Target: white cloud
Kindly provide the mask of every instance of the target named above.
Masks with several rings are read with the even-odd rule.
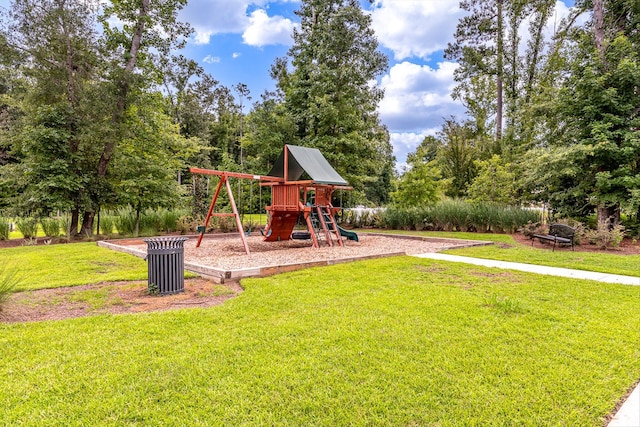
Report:
[[[287,18],[280,16],[269,17],[264,9],[257,9],[251,13],[249,20],[250,24],[243,33],[243,39],[244,43],[252,46],[261,47],[267,45],[279,44],[284,45],[289,45],[293,42],[291,37],[294,27],[298,25]]]
[[[425,58],[434,53],[445,48],[448,42],[452,40],[459,19],[464,13],[458,6],[458,2],[450,0],[377,0],[374,4],[372,14],[373,26],[380,43],[393,51],[396,61],[413,56]]]
[[[391,68],[388,74],[381,79],[380,85],[385,91],[385,96],[379,107],[380,119],[390,130],[394,154],[401,165],[405,162],[407,154],[413,151],[426,135],[434,135],[441,127],[444,118],[452,115],[461,117],[464,113],[464,107],[458,102],[452,100],[450,93],[455,84],[453,74],[458,65],[450,62],[438,62],[438,67],[434,69],[426,65],[420,65],[405,61],[395,65]]]
[[[264,9],[257,9],[248,16],[247,11],[250,6],[267,7],[271,1],[267,0],[190,0],[186,7],[179,14],[181,19],[191,24],[195,32],[193,40],[195,44],[202,45],[208,44],[212,36],[218,34],[243,34],[243,38],[246,44],[259,47],[269,44],[291,44],[290,35],[295,24],[290,20],[281,16],[269,17]]]
[[[405,61],[395,65],[390,69],[389,73],[382,78],[380,86],[385,90],[385,97],[379,107],[381,119],[392,131],[412,132],[421,129],[438,127],[442,122],[443,117],[464,114],[464,109],[460,103],[452,100],[450,94],[455,84],[453,74],[458,65],[450,62],[439,62],[437,70],[425,65],[420,65]]]
[[[406,159],[408,154],[415,151],[416,149],[427,135],[435,135],[440,130],[439,126],[434,128],[424,129],[419,132],[390,132],[390,141],[393,147],[393,153],[398,161],[398,165],[397,169],[400,170],[406,165]]]
[[[225,33],[240,33],[248,26],[248,18],[246,15],[247,6],[253,2],[240,0],[190,0],[188,4],[180,13],[180,19],[190,23],[193,27],[195,31],[194,40],[196,44],[208,44],[211,36],[216,34]]]
[[[236,59],[241,56],[241,53],[239,52],[235,52],[232,54],[232,58],[235,59]]]
[[[209,55],[208,55],[204,58],[203,58],[202,62],[210,64],[217,63],[218,63],[221,61],[220,57]]]

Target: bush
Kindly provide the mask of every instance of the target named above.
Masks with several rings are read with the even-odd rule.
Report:
[[[31,239],[37,237],[38,225],[38,221],[34,218],[19,218],[16,222],[16,227],[22,234],[25,239]]]
[[[135,231],[135,215],[131,209],[119,209],[115,221],[116,226],[120,235],[133,235]]]
[[[7,240],[9,239],[10,227],[10,223],[7,219],[0,217],[0,240]]]
[[[165,210],[160,214],[161,218],[161,230],[165,232],[169,233],[173,232],[177,230],[177,224],[180,217],[180,213],[173,211]]]
[[[595,230],[587,230],[585,234],[591,244],[595,244],[600,249],[618,248],[624,237],[624,227],[621,225],[617,225],[610,229],[608,224],[602,224]]]
[[[100,226],[99,235],[100,233],[107,236],[111,236],[113,232],[113,230],[115,223],[115,219],[113,216],[105,215],[100,217]]]
[[[58,237],[60,233],[60,221],[55,218],[43,218],[40,222],[44,233],[46,237]]]
[[[13,269],[9,269],[3,266],[0,269],[0,313],[2,310],[2,306],[9,296],[17,286],[21,282],[17,274],[17,270]]]
[[[188,234],[196,232],[197,228],[200,224],[204,224],[204,218],[195,218],[190,215],[184,215],[179,218],[176,224],[176,231],[180,232],[180,234]]]
[[[535,234],[541,235],[546,234],[546,226],[542,225],[540,222],[536,222],[528,221],[526,225],[521,228],[521,232],[524,236],[532,239]]]

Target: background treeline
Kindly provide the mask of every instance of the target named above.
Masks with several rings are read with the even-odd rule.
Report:
[[[546,205],[556,217],[570,217],[585,220],[595,214],[598,220],[592,226],[613,229],[625,218],[630,230],[637,230],[640,202],[640,45],[640,3],[635,0],[578,0],[567,19],[557,20],[554,0],[464,0],[459,5],[469,13],[459,21],[454,40],[445,51],[445,57],[459,63],[455,76],[457,83],[452,94],[467,107],[468,118],[446,118],[438,135],[426,137],[416,151],[409,156],[407,169],[400,179],[393,199],[397,206],[415,207],[433,203],[444,195],[474,201]]]
[[[190,166],[266,174],[286,143],[319,148],[355,190],[342,200],[344,205],[389,206],[396,210],[427,209],[445,198],[515,206],[543,205],[557,217],[587,218],[595,213],[599,227],[615,227],[625,218],[630,229],[637,229],[640,206],[640,32],[640,4],[634,0],[579,0],[565,20],[555,19],[555,0],[464,0],[459,5],[469,13],[459,21],[453,42],[446,48],[445,57],[458,63],[452,95],[467,107],[465,118],[446,117],[438,135],[428,136],[410,156],[403,172],[397,175],[388,132],[376,113],[383,91],[369,84],[387,70],[387,59],[379,50],[370,19],[357,0],[304,0],[297,12],[302,24],[293,34],[294,42],[286,57],[276,59],[270,69],[277,90],[254,96],[242,82],[227,88],[179,52],[192,32],[189,25],[176,19],[186,0],[112,2],[103,6],[96,0],[13,0],[2,13],[0,31],[0,209],[5,216],[44,217],[59,213],[68,216],[72,234],[92,235],[98,212],[130,208],[140,223],[141,213],[151,208],[182,209],[194,218],[206,212],[212,183],[187,171]],[[249,212],[260,211],[269,199],[255,185],[240,181],[233,183]]]
[[[286,143],[319,148],[333,165],[356,189],[349,197],[350,203],[386,204],[392,185],[394,160],[387,130],[379,123],[377,105],[383,93],[369,83],[387,69],[387,58],[379,52],[370,22],[357,1],[302,2],[298,13],[302,21],[287,57],[276,59],[271,71],[278,87],[274,93],[263,93],[246,114],[252,96],[243,82],[227,88],[179,52],[192,32],[190,26],[176,19],[186,0],[112,2],[47,0],[12,0],[8,9],[1,10],[0,45],[0,212],[6,216],[39,217],[68,214],[72,234],[92,235],[98,212],[130,207],[138,218],[148,208],[182,208],[194,216],[205,214],[213,185],[205,177],[189,175],[189,166],[266,174]],[[257,186],[247,182],[233,182],[234,188],[243,195],[248,210],[260,210]]]

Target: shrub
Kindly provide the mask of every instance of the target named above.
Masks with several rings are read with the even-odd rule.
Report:
[[[100,217],[100,231],[103,235],[110,236],[112,235],[115,222],[115,218],[113,216],[105,215]]]
[[[528,221],[526,225],[521,228],[521,232],[525,237],[532,238],[535,233],[541,235],[546,233],[546,226],[544,226],[539,222],[534,222]]]
[[[0,313],[2,310],[2,306],[9,296],[17,286],[20,282],[16,269],[9,269],[4,266],[0,267]]]
[[[43,218],[40,222],[44,233],[46,237],[58,237],[60,233],[60,221],[56,218]]]
[[[0,240],[7,240],[9,239],[10,227],[10,223],[7,219],[0,217]]]
[[[185,215],[180,217],[177,221],[176,226],[176,230],[182,234],[186,234],[196,232],[198,226],[204,223],[204,219],[197,219],[190,215]]]
[[[165,210],[160,214],[161,218],[161,230],[169,233],[173,232],[177,230],[177,224],[180,217],[179,213],[175,211]]]
[[[136,221],[135,219],[135,215],[131,209],[119,209],[115,221],[116,226],[120,235],[133,235],[135,231],[135,225]]]
[[[37,237],[38,225],[38,221],[34,218],[19,218],[16,222],[16,227],[22,234],[25,239],[31,239]]]
[[[617,225],[610,229],[608,224],[602,224],[595,230],[587,230],[585,234],[591,244],[595,244],[600,249],[618,248],[624,237],[624,227],[621,225]]]

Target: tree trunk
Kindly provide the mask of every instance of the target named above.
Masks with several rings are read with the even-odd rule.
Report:
[[[496,117],[496,139],[499,145],[502,138],[503,118],[503,57],[504,53],[503,32],[503,0],[498,0],[497,3],[497,71],[496,69],[497,77],[497,94]]]
[[[137,208],[136,206],[136,217],[135,226],[134,237],[138,237],[139,235],[140,218],[141,214],[141,209],[139,205]]]
[[[145,23],[149,14],[150,0],[142,0],[140,6],[136,27],[131,41],[131,45],[127,57],[129,58],[125,66],[123,75],[117,84],[119,88],[116,103],[116,107],[112,115],[112,119],[113,125],[116,130],[116,134],[113,139],[110,139],[105,145],[98,164],[98,175],[101,179],[105,176],[112,156],[116,146],[119,133],[118,130],[122,124],[125,108],[126,110],[126,99],[130,90],[130,83],[129,78],[135,67],[141,45],[142,37],[145,30]]]
[[[594,41],[597,49],[604,64],[605,59],[604,44],[604,0],[593,0],[593,12],[594,34]]]
[[[76,208],[72,210],[71,215],[71,220],[69,225],[69,229],[67,230],[70,238],[75,238],[78,234],[79,214],[79,210],[80,209]]]
[[[614,227],[620,224],[620,208],[619,204],[608,206],[601,203],[597,207],[597,216],[598,228],[610,230]]]
[[[93,235],[93,223],[95,216],[95,212],[91,211],[85,211],[83,215],[83,219],[80,234],[84,237],[88,237]]]

